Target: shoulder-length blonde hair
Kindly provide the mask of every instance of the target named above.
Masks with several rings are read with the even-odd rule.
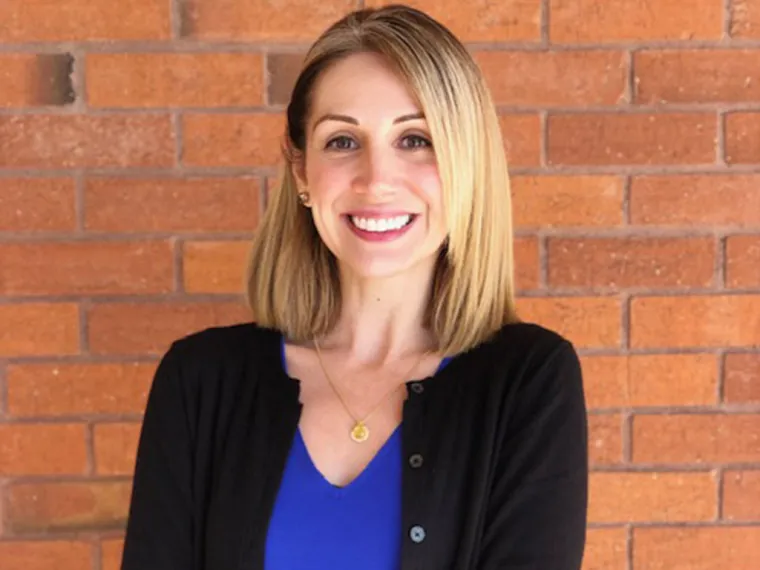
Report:
[[[247,274],[247,300],[258,325],[277,329],[293,340],[306,340],[329,332],[337,322],[341,307],[341,292],[336,260],[319,236],[308,209],[300,205],[293,169],[305,151],[311,92],[316,78],[335,61],[360,51],[382,54],[397,71],[419,103],[430,129],[441,181],[448,235],[437,262],[426,319],[440,352],[448,356],[465,351],[485,341],[505,324],[518,321],[515,308],[513,284],[513,256],[510,189],[502,138],[494,105],[480,71],[467,51],[448,29],[420,11],[402,5],[352,12],[325,31],[308,52],[287,108],[287,125],[283,151],[284,163],[279,186],[275,188],[252,245]]]

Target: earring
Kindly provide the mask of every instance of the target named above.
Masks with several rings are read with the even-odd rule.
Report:
[[[298,194],[298,198],[301,205],[306,206],[308,205],[309,199],[310,197],[308,192],[301,192],[299,193]]]

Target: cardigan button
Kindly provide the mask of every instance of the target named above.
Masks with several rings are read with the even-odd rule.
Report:
[[[424,542],[426,535],[426,533],[423,527],[419,525],[414,525],[410,530],[410,537],[412,541],[418,544]]]
[[[412,468],[418,468],[422,466],[423,465],[423,461],[424,459],[422,455],[417,453],[418,454],[414,454],[409,457],[409,463]]]
[[[423,393],[424,389],[424,387],[421,382],[416,382],[411,384],[411,388],[414,393],[419,394]]]

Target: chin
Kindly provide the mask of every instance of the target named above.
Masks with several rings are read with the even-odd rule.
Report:
[[[381,279],[388,278],[400,275],[410,271],[410,265],[407,263],[390,263],[386,261],[380,262],[366,262],[347,265],[351,274],[357,277],[365,279]]]
[[[344,265],[350,274],[359,278],[368,279],[385,279],[400,276],[405,274],[414,275],[419,275],[426,274],[428,269],[432,271],[434,259],[426,257],[417,259],[407,257],[394,259],[387,257],[383,258],[366,256],[352,260],[346,259],[342,260],[340,265]]]

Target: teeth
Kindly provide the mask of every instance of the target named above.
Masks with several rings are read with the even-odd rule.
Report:
[[[376,232],[383,232],[397,230],[408,224],[411,220],[411,215],[407,214],[390,218],[384,218],[380,219],[376,218],[366,218],[351,216],[349,217],[352,223],[357,227],[365,231]]]

